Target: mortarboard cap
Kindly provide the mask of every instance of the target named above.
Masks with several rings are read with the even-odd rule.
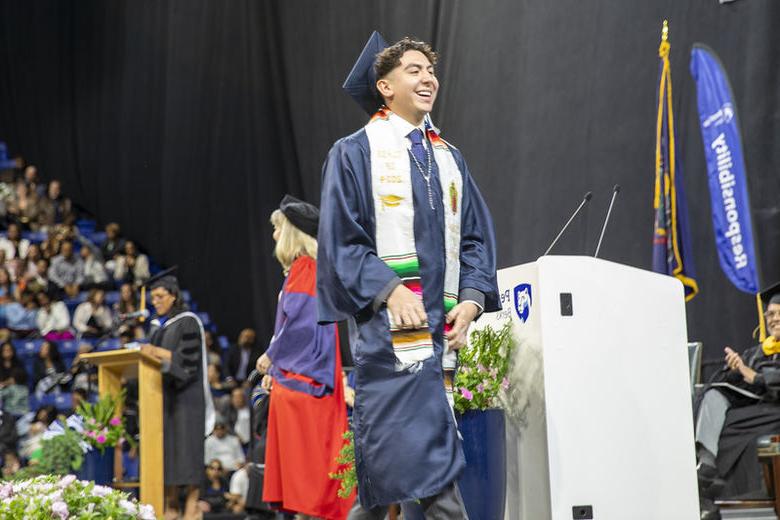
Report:
[[[179,287],[178,280],[174,274],[178,268],[178,266],[175,266],[161,271],[150,278],[144,285],[145,286],[152,290],[159,287],[166,289],[170,294],[178,294],[180,290]]]
[[[760,296],[765,306],[771,304],[769,303],[780,304],[780,281],[766,288],[761,291]]]
[[[319,221],[319,211],[317,207],[313,205],[300,200],[290,195],[285,195],[280,203],[279,208],[288,220],[297,228],[316,239]]]
[[[376,31],[374,30],[345,81],[342,88],[372,117],[384,102],[376,88],[377,79],[374,69],[376,55],[388,47],[386,40]]]

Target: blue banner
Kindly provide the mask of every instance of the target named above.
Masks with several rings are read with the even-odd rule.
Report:
[[[687,221],[687,210],[682,173],[675,155],[675,139],[672,94],[671,69],[669,60],[670,46],[666,34],[659,48],[659,79],[657,95],[656,142],[655,166],[653,257],[653,271],[673,276],[680,280],[684,287],[686,301],[691,300],[699,291],[694,270]]]
[[[751,214],[746,178],[746,174],[736,110],[727,76],[720,61],[713,51],[704,45],[695,44],[691,53],[690,71],[696,83],[699,116],[710,191],[713,226],[720,265],[728,278],[741,291],[756,294],[759,290],[758,272],[752,231]]]

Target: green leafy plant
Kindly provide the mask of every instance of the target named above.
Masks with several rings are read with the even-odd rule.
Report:
[[[133,439],[127,436],[124,419],[116,415],[122,407],[126,394],[124,388],[117,397],[110,394],[105,394],[94,404],[85,401],[80,404],[76,412],[83,420],[83,430],[82,434],[85,441],[103,453],[105,449],[117,446],[121,441],[127,440],[131,445],[135,445]]]
[[[83,451],[81,446],[82,438],[80,434],[69,428],[65,428],[62,434],[41,440],[41,456],[36,464],[23,468],[15,473],[10,479],[15,480],[22,480],[41,475],[65,475],[80,469],[83,462]]]
[[[69,519],[90,520],[106,519],[121,520],[156,520],[153,506],[140,504],[125,493],[89,482],[77,480],[74,475],[61,476],[47,475],[24,480],[3,483],[0,487],[0,518],[11,520],[39,520],[50,519],[65,520]]]
[[[511,353],[515,347],[511,322],[507,322],[498,332],[489,325],[471,332],[469,345],[459,351],[459,369],[456,375],[454,392],[455,410],[462,414],[470,410],[484,410],[497,406],[497,400],[499,393],[509,387],[509,381],[507,377]]]
[[[348,498],[354,492],[357,487],[357,477],[355,467],[354,442],[354,435],[352,430],[347,430],[343,435],[344,443],[336,460],[340,467],[337,471],[329,474],[331,479],[340,481],[340,487],[338,493],[339,498]]]

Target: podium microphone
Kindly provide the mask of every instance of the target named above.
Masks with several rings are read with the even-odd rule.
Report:
[[[620,185],[616,184],[613,188],[613,192],[612,196],[601,232],[595,253],[594,254],[594,258],[598,258],[599,251],[602,243],[606,228],[610,218],[612,209],[616,199],[617,195],[620,190]]]
[[[562,228],[558,234],[542,256],[546,256],[552,249],[557,242],[570,224],[584,206],[584,205],[588,203],[592,197],[592,192],[588,191],[584,196],[582,201]]]

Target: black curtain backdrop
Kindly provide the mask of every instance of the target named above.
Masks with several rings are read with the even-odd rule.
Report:
[[[115,220],[162,264],[180,264],[181,279],[224,331],[234,336],[240,327],[253,325],[268,339],[282,273],[273,258],[269,215],[285,192],[318,202],[321,164],[332,142],[364,125],[366,117],[339,88],[354,59],[374,27],[391,41],[410,34],[432,42],[443,57],[437,71],[442,85],[433,118],[447,138],[461,148],[493,212],[499,239],[499,267],[532,261],[541,254],[586,190],[594,191],[593,201],[556,247],[559,254],[592,254],[613,185],[623,186],[600,256],[642,268],[650,268],[658,46],[662,19],[670,19],[677,138],[687,193],[700,295],[687,305],[690,339],[704,341],[707,358],[720,358],[722,346],[748,347],[756,320],[754,298],[735,290],[722,273],[716,259],[694,85],[687,68],[691,44],[700,41],[717,51],[730,75],[740,117],[764,284],[780,279],[778,213],[780,149],[776,144],[780,122],[780,35],[774,27],[780,16],[777,0],[741,0],[723,6],[716,2],[576,0],[540,1],[267,1],[44,1],[0,0],[0,140],[38,166],[44,178],[61,178],[72,198],[104,222]]]

